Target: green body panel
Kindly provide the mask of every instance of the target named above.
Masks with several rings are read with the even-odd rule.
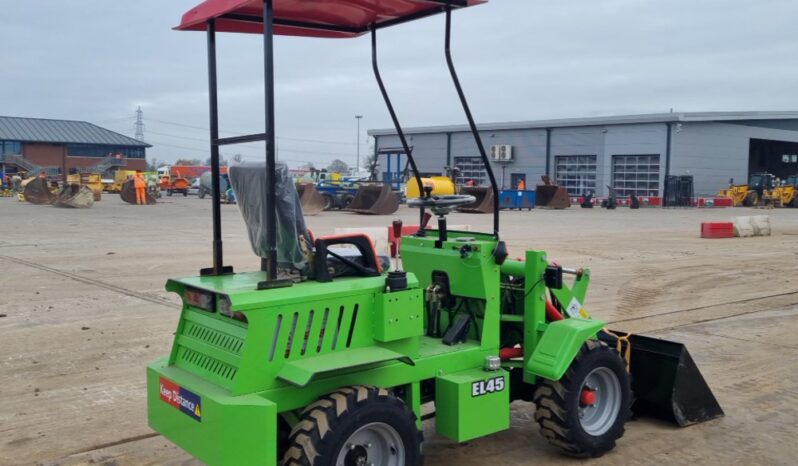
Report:
[[[408,357],[385,348],[375,347],[373,348],[359,348],[337,353],[332,353],[305,359],[293,361],[283,365],[277,377],[298,387],[305,387],[314,376],[321,374],[349,368],[358,368],[362,366],[396,360],[412,362]]]
[[[150,426],[206,464],[225,466],[253,465],[276,466],[276,456],[277,406],[265,398],[255,395],[231,396],[229,392],[212,383],[191,375],[182,370],[169,365],[165,358],[152,364],[147,371],[147,387],[148,420]],[[196,420],[161,399],[161,381],[162,377],[200,396],[202,409],[201,420]]]
[[[464,441],[509,428],[509,380],[505,371],[484,372],[485,357],[498,355],[500,347],[520,343],[524,349],[523,361],[503,361],[504,368],[523,368],[525,382],[533,384],[538,376],[557,379],[570,364],[580,345],[604,325],[599,322],[573,319],[547,324],[545,315],[546,291],[543,275],[548,263],[544,252],[527,250],[524,261],[506,261],[499,267],[492,256],[497,240],[487,234],[450,232],[449,240],[436,247],[437,233],[429,230],[426,237],[403,237],[402,242],[403,267],[408,273],[408,289],[386,293],[385,276],[336,278],[331,282],[304,281],[285,288],[257,290],[257,284],[266,278],[263,272],[170,279],[166,288],[182,296],[184,303],[170,356],[151,365],[148,370],[148,414],[151,427],[209,465],[245,464],[275,465],[276,419],[279,414],[290,423],[298,421],[295,413],[330,392],[345,386],[365,384],[386,388],[403,387],[399,392],[420,420],[422,403],[436,401],[438,432],[454,440]],[[440,335],[428,336],[429,304],[425,302],[435,272],[445,272],[453,301],[439,304],[445,308],[440,317],[444,329],[461,313],[469,313],[470,325],[465,341],[451,346],[443,344]],[[177,384],[203,400],[201,423],[159,397],[161,378]],[[588,279],[552,292],[562,304],[574,297],[583,304]],[[214,308],[207,311],[188,304],[188,295],[198,291],[212,297]],[[502,388],[473,396],[473,382],[483,382],[502,376]],[[435,394],[422,390],[422,382],[435,380]]]
[[[605,326],[601,321],[574,318],[549,323],[543,336],[526,365],[525,370],[539,376],[552,380],[558,380],[562,377],[579,350],[585,341],[595,336],[598,331]]]
[[[415,289],[399,292],[383,294],[377,302],[374,325],[374,338],[379,341],[386,342],[421,336],[424,332],[423,307],[422,293],[420,289]]]
[[[495,264],[492,254],[496,246],[496,241],[492,236],[478,233],[449,232],[448,241],[442,243],[441,248],[435,248],[436,231],[427,231],[427,237],[422,238],[411,236],[402,238],[401,248],[402,262],[405,270],[410,271],[417,277],[421,288],[426,288],[432,281],[433,272],[442,271],[448,275],[451,294],[482,301],[484,308],[481,324],[481,342],[484,347],[498,350],[500,341],[500,285],[500,275],[499,266]],[[471,249],[464,256],[460,251],[466,246]]]
[[[479,369],[472,369],[438,377],[435,384],[436,396],[436,432],[456,442],[463,442],[508,429],[510,421],[509,402],[509,373],[503,370],[489,372]]]

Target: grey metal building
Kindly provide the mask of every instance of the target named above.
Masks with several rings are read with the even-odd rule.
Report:
[[[619,195],[662,196],[666,175],[693,175],[696,195],[711,195],[727,185],[732,177],[737,182],[745,182],[751,173],[766,171],[782,178],[798,173],[798,112],[695,112],[582,118],[479,124],[481,138],[491,157],[491,163],[500,185],[513,190],[521,179],[530,190],[539,182],[541,175],[548,174],[573,195],[595,192],[597,196],[607,196],[607,186],[613,186]],[[481,185],[487,184],[487,178],[472,136],[466,125],[405,128],[405,132],[421,172],[427,175],[445,175],[445,167],[459,167],[459,183],[472,180]],[[383,174],[388,177],[388,154],[402,154],[400,141],[393,129],[369,130],[374,139]],[[395,156],[391,172],[396,173]]]

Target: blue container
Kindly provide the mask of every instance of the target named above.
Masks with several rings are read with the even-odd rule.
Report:
[[[499,194],[499,205],[501,210],[510,209],[517,209],[519,210],[526,209],[530,210],[534,208],[536,199],[536,195],[535,191],[527,190],[520,191],[518,190],[502,190]]]

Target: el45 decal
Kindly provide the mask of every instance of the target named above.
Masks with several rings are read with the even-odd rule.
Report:
[[[486,395],[491,393],[500,392],[505,388],[505,376],[500,376],[486,380],[473,382],[471,390],[472,392],[472,397],[476,397]]]

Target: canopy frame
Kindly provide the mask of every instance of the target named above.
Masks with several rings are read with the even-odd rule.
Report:
[[[277,234],[276,209],[276,160],[274,72],[274,25],[353,34],[371,33],[371,48],[373,72],[418,186],[423,186],[421,176],[404,132],[380,74],[377,57],[377,30],[383,28],[445,12],[445,31],[444,50],[448,68],[480,156],[488,175],[494,195],[493,235],[498,239],[499,229],[498,186],[483,143],[454,66],[451,51],[451,15],[453,8],[468,6],[469,0],[421,0],[439,6],[399,18],[372,24],[364,29],[276,19],[274,15],[274,0],[263,0],[263,17],[234,14],[225,14],[206,20],[209,99],[211,171],[212,177],[213,266],[200,270],[201,275],[221,275],[233,273],[233,267],[224,265],[221,219],[220,166],[219,146],[264,140],[268,188],[266,192],[266,230],[267,240],[266,257],[261,259],[261,270],[267,273],[267,281],[259,285],[259,289],[290,285],[290,280],[278,280],[276,239]],[[264,82],[265,132],[228,138],[219,138],[218,90],[216,52],[217,18],[262,24],[264,63]],[[420,209],[420,234],[424,234],[424,223],[425,211]],[[428,192],[420,195],[430,196]]]

